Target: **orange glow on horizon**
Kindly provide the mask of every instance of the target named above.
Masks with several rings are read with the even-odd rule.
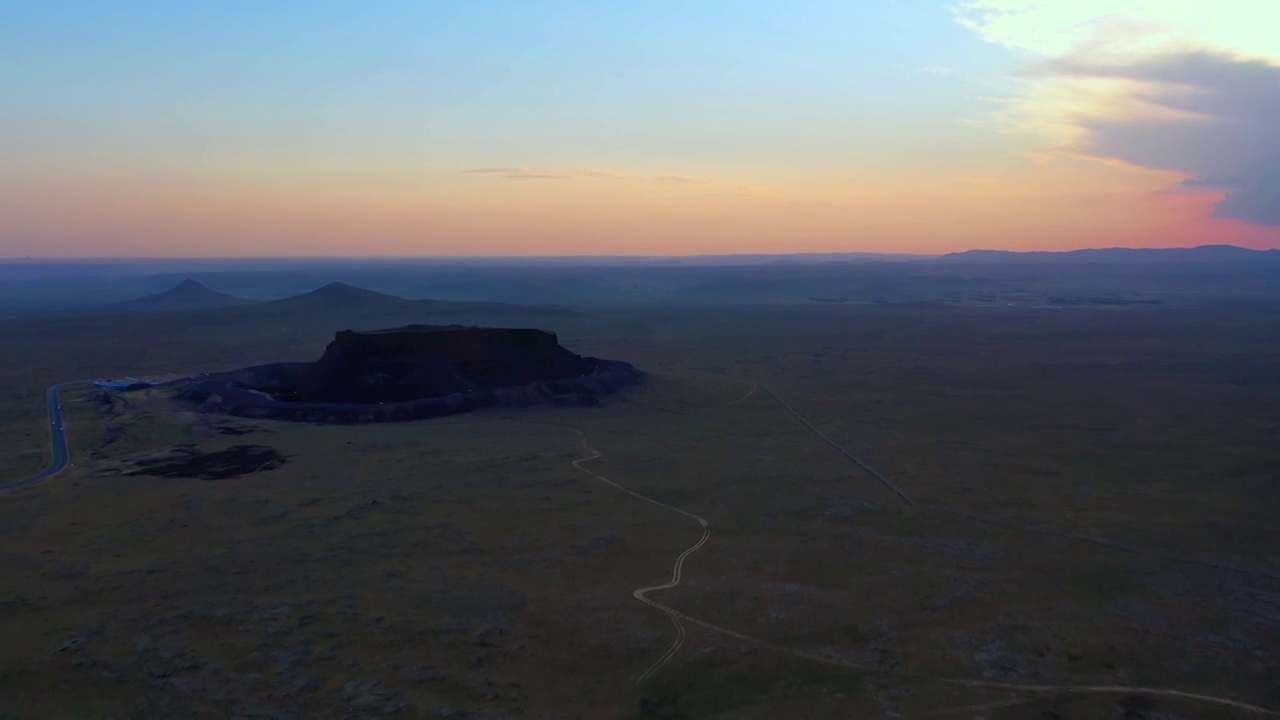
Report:
[[[1280,230],[1211,218],[1219,193],[1169,193],[1181,176],[1123,165],[1060,156],[1047,163],[1024,163],[987,176],[937,178],[925,174],[788,184],[770,190],[721,191],[719,186],[684,182],[653,182],[604,177],[550,180],[491,179],[424,191],[421,186],[245,187],[232,184],[46,184],[6,193],[0,204],[8,235],[33,238],[30,244],[12,254],[42,256],[41,248],[60,247],[64,256],[172,256],[441,255],[486,256],[547,255],[660,255],[820,252],[876,252],[934,254],[973,248],[1062,250],[1110,246],[1160,247],[1220,243],[1269,248],[1280,243]]]

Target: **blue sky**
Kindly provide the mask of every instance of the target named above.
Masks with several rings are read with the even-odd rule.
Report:
[[[605,178],[696,177],[707,195],[764,194],[766,203],[842,202],[858,213],[875,203],[878,182],[900,199],[919,184],[921,198],[956,180],[991,188],[1003,181],[1015,195],[1027,184],[1128,188],[1137,181],[1105,178],[1076,164],[1079,147],[1065,154],[1056,181],[1030,166],[1066,142],[1008,120],[1063,83],[1031,83],[1020,72],[1049,56],[1026,39],[1064,32],[1061,17],[1045,15],[1046,27],[1006,29],[1001,20],[1027,17],[1015,1],[752,2],[435,2],[3,3],[0,126],[0,185],[48,215],[62,190],[85,200],[84,216],[127,204],[132,214],[91,223],[108,231],[98,240],[63,223],[59,230],[30,212],[0,229],[0,255],[56,240],[69,252],[116,252],[119,238],[144,231],[152,236],[140,246],[183,252],[182,208],[204,202],[228,219],[228,253],[269,235],[254,214],[272,213],[264,188],[293,197],[324,187],[410,206],[412,191],[437,208],[413,221],[432,225],[441,204],[455,208],[439,224],[502,249],[501,228],[465,214],[542,202],[547,206],[544,233],[520,245],[532,249],[552,234],[586,235],[569,224],[584,184]],[[834,215],[822,222],[822,249],[871,249],[892,225],[887,217],[842,231]],[[692,212],[695,196],[657,197],[633,188],[612,193],[616,214],[631,216],[646,202],[671,219]],[[930,207],[956,207],[956,222],[992,216],[965,208],[981,199],[952,193]],[[1015,213],[1027,223],[995,233],[1008,241],[1044,225],[1026,208]],[[500,180],[569,179],[560,192]],[[771,216],[778,248],[786,246],[784,213]],[[421,242],[424,253],[454,247],[438,234]],[[710,205],[694,237],[713,236]],[[396,228],[395,251],[405,251],[409,226]],[[176,199],[163,194],[180,186],[205,194]],[[309,202],[332,205],[332,198],[314,194]],[[505,175],[466,171],[511,168]],[[1130,217],[1116,237],[1137,227]],[[301,225],[280,242],[297,241]],[[638,234],[627,250],[644,249]]]
[[[800,125],[847,126],[855,133],[887,135],[905,121],[926,126],[940,116],[977,115],[986,108],[978,97],[1007,64],[1007,53],[973,39],[937,4],[724,2],[672,4],[655,12],[656,3],[512,2],[360,4],[334,3],[144,3],[21,4],[0,36],[11,58],[3,79],[18,115],[17,134],[36,137],[105,127],[136,142],[182,145],[195,139],[292,144],[321,140],[377,149],[426,149],[447,143],[506,162],[537,162],[569,154],[593,163],[636,160],[657,151],[733,159],[750,143],[762,157],[788,160]],[[921,71],[926,68],[952,68],[950,77]],[[81,138],[108,140],[106,135],[82,131]]]

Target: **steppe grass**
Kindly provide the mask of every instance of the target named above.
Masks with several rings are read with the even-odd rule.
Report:
[[[318,426],[203,416],[157,391],[109,407],[84,390],[66,396],[77,467],[45,483],[0,497],[1,569],[9,583],[0,602],[0,695],[28,716],[70,713],[223,716],[232,707],[322,717],[377,712],[502,714],[525,708],[554,717],[837,717],[921,713],[1006,699],[1007,693],[948,685],[930,677],[984,678],[1033,684],[1157,684],[1277,706],[1277,581],[1267,575],[1215,570],[1177,560],[1221,562],[1275,574],[1280,536],[1271,434],[1280,387],[1260,375],[1240,375],[1238,357],[1280,358],[1262,319],[1193,310],[986,312],[841,307],[598,311],[553,327],[575,352],[632,360],[652,377],[595,408],[499,410],[398,425]],[[257,360],[314,358],[335,329],[398,325],[414,318],[361,315],[291,320],[291,332],[214,315],[26,331],[27,375],[6,375],[5,407],[43,413],[42,383],[72,377],[208,368],[252,353]],[[857,661],[868,671],[827,666],[692,627],[683,650],[642,687],[632,684],[675,637],[670,619],[632,599],[632,590],[668,580],[673,559],[701,532],[692,520],[621,493],[570,466],[585,453],[573,431],[543,422],[575,425],[604,456],[588,467],[632,489],[707,518],[713,539],[686,562],[683,586],[653,596],[697,617],[779,646]],[[288,458],[280,469],[218,481],[119,475],[131,458],[185,441],[206,452],[243,444],[270,445]],[[1060,695],[981,712],[987,718],[1088,717],[1123,711],[1124,698]],[[799,423],[771,395],[717,369],[766,382],[823,432],[902,486],[918,503],[910,507]],[[1177,717],[1246,717],[1201,704],[1155,699],[1156,710]],[[1149,552],[1124,552],[1033,530],[1101,537]],[[58,359],[76,344],[96,347],[92,357]],[[220,434],[222,424],[251,428],[247,434]],[[943,507],[996,522],[935,512]]]

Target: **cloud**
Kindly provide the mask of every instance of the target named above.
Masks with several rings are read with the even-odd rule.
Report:
[[[572,175],[564,173],[541,171],[523,167],[488,167],[471,169],[463,171],[464,174],[500,175],[506,179],[527,180],[553,180],[570,179]]]
[[[1023,0],[960,0],[950,8],[957,22],[985,40],[1039,56],[1061,56],[1088,52],[1135,56],[1213,48],[1255,56],[1280,56],[1280,35],[1273,31],[1280,23],[1280,4],[1270,0]]]
[[[1214,216],[1280,227],[1280,103],[1280,64],[1258,53],[1269,48],[1280,59],[1280,42],[1254,29],[1264,16],[1280,17],[1280,2],[1255,3],[1250,0],[1222,0],[1218,3],[1189,2],[1147,3],[1130,3],[1123,0],[1081,0],[1071,3],[1051,3],[1032,0],[973,0],[953,9],[959,22],[987,40],[1031,53],[1027,67],[1017,74],[1024,84],[1024,94],[1014,98],[1001,117],[1006,124],[1053,139],[1049,154],[1071,154],[1188,176],[1179,189],[1221,191],[1225,197],[1215,205]],[[1234,47],[1216,50],[1205,49],[1229,41]]]
[[[639,177],[618,171],[606,169],[579,169],[565,172],[566,177],[575,177],[604,179],[623,180],[640,179]]]
[[[744,185],[729,183],[713,178],[701,177],[679,174],[640,175],[606,168],[583,168],[564,170],[543,170],[524,167],[486,167],[464,170],[463,174],[498,175],[505,179],[520,180],[592,180],[666,183],[696,185],[723,188],[736,192],[759,193],[762,189]]]
[[[1215,207],[1215,216],[1268,225],[1280,225],[1280,98],[1280,65],[1223,54],[1201,52],[1162,56],[1125,64],[1102,64],[1077,58],[1053,61],[1036,70],[1047,77],[1057,76],[1118,79],[1135,83],[1130,98],[1156,111],[1133,117],[1080,117],[1079,123],[1085,134],[1080,151],[1090,155],[1114,159],[1149,168],[1182,172],[1192,176],[1181,184],[1188,188],[1209,188],[1227,193]]]
[[[954,69],[949,67],[933,65],[935,66],[927,66],[920,69],[921,73],[939,76],[949,76],[954,73]]]

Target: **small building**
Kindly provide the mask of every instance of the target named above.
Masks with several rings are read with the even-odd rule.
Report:
[[[101,389],[124,390],[140,385],[144,385],[148,384],[130,376],[125,378],[113,378],[97,379],[92,382],[93,386]]]

